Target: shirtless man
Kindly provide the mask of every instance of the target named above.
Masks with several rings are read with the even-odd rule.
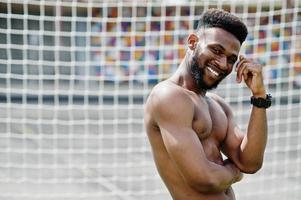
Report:
[[[240,48],[247,35],[247,27],[235,16],[222,10],[210,9],[203,14],[196,31],[188,36],[188,49],[185,57],[174,75],[154,87],[145,105],[145,126],[152,149],[154,158],[158,171],[174,200],[218,200],[235,199],[231,185],[241,180],[243,173],[254,173],[261,168],[267,139],[267,127],[266,108],[270,106],[270,96],[266,94],[265,87],[263,83],[262,66],[254,63],[242,56],[238,56]],[[243,132],[238,128],[233,119],[233,114],[228,104],[218,95],[208,93],[207,91],[216,87],[220,81],[230,74],[237,60],[239,60],[236,66],[237,82],[241,83],[243,79],[253,96],[252,104],[253,104],[247,131]],[[228,158],[223,160],[222,153]]]

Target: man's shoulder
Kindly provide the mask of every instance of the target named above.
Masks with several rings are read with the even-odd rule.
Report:
[[[166,80],[157,84],[152,90],[149,97],[152,98],[154,97],[159,98],[164,101],[165,99],[169,101],[171,97],[172,98],[174,102],[175,101],[182,98],[187,98],[188,96],[187,91],[186,93],[185,89],[170,81]]]
[[[192,104],[191,97],[190,99],[189,95],[185,89],[181,87],[170,81],[166,80],[159,83],[153,88],[147,100],[146,105],[147,106],[152,108],[150,109],[161,109],[165,110],[166,109],[170,109],[170,107],[174,107],[173,108],[181,106],[191,106]]]
[[[194,112],[195,106],[192,100],[186,90],[170,81],[163,81],[155,86],[149,96],[145,105],[145,116],[153,121],[157,123],[161,122],[162,123],[182,123],[193,119]]]

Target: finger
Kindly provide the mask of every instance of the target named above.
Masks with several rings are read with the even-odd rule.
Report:
[[[240,66],[242,62],[241,56],[240,55],[237,63],[235,67],[235,72],[237,72],[237,71]]]
[[[241,67],[241,70],[239,72],[238,74],[237,72],[237,82],[240,83],[242,82],[243,75],[243,71],[245,71],[246,66]]]
[[[252,64],[252,63],[248,65],[247,64],[247,69],[244,69],[243,73],[242,75],[245,81],[249,78],[251,77],[255,77],[258,76],[258,77],[262,76],[262,69],[261,65],[257,64]]]
[[[237,81],[240,83],[242,81],[242,77],[244,70],[245,72],[248,66],[248,63],[243,63],[240,67],[237,72]]]
[[[241,59],[243,60],[240,60],[238,64],[236,66],[235,72],[236,70],[236,72],[239,71],[239,70],[243,64],[244,63],[249,62],[245,59]]]
[[[236,66],[235,71],[237,71],[239,67],[246,59],[243,55],[239,55],[239,60]]]
[[[249,72],[250,71],[257,74],[257,73],[261,73],[262,71],[262,66],[259,64],[254,64],[249,68]]]
[[[252,74],[251,70],[250,72],[248,67],[245,67],[247,68],[243,71],[242,76],[243,76],[245,83],[247,81],[250,75],[251,72]]]

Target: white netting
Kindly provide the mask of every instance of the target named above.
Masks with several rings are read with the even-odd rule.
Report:
[[[238,199],[285,199],[296,200],[301,198],[301,107],[300,103],[301,69],[301,13],[299,0],[269,1],[244,1],[240,0],[218,1],[75,1],[52,1],[48,0],[34,1],[0,0],[0,199],[101,199],[105,200],[122,199],[171,199],[155,169],[150,150],[143,126],[143,104],[153,85],[173,73],[185,54],[187,35],[191,32],[204,9],[211,7],[219,7],[235,13],[247,23],[250,34],[241,52],[265,65],[266,83],[269,91],[274,97],[274,105],[269,110],[269,139],[263,168],[257,174],[246,176],[244,180],[234,186]],[[232,105],[238,124],[246,129],[250,108],[248,103],[250,94],[243,85],[236,84],[234,74],[215,91]]]

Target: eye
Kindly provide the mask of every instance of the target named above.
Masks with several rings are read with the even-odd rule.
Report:
[[[212,50],[213,53],[216,54],[220,54],[221,52],[221,50],[215,47],[213,47]]]
[[[230,58],[228,62],[229,64],[234,65],[236,61],[236,59],[232,59]]]
[[[237,57],[235,56],[230,56],[228,59],[228,63],[232,65],[234,65],[236,63],[237,59]]]

